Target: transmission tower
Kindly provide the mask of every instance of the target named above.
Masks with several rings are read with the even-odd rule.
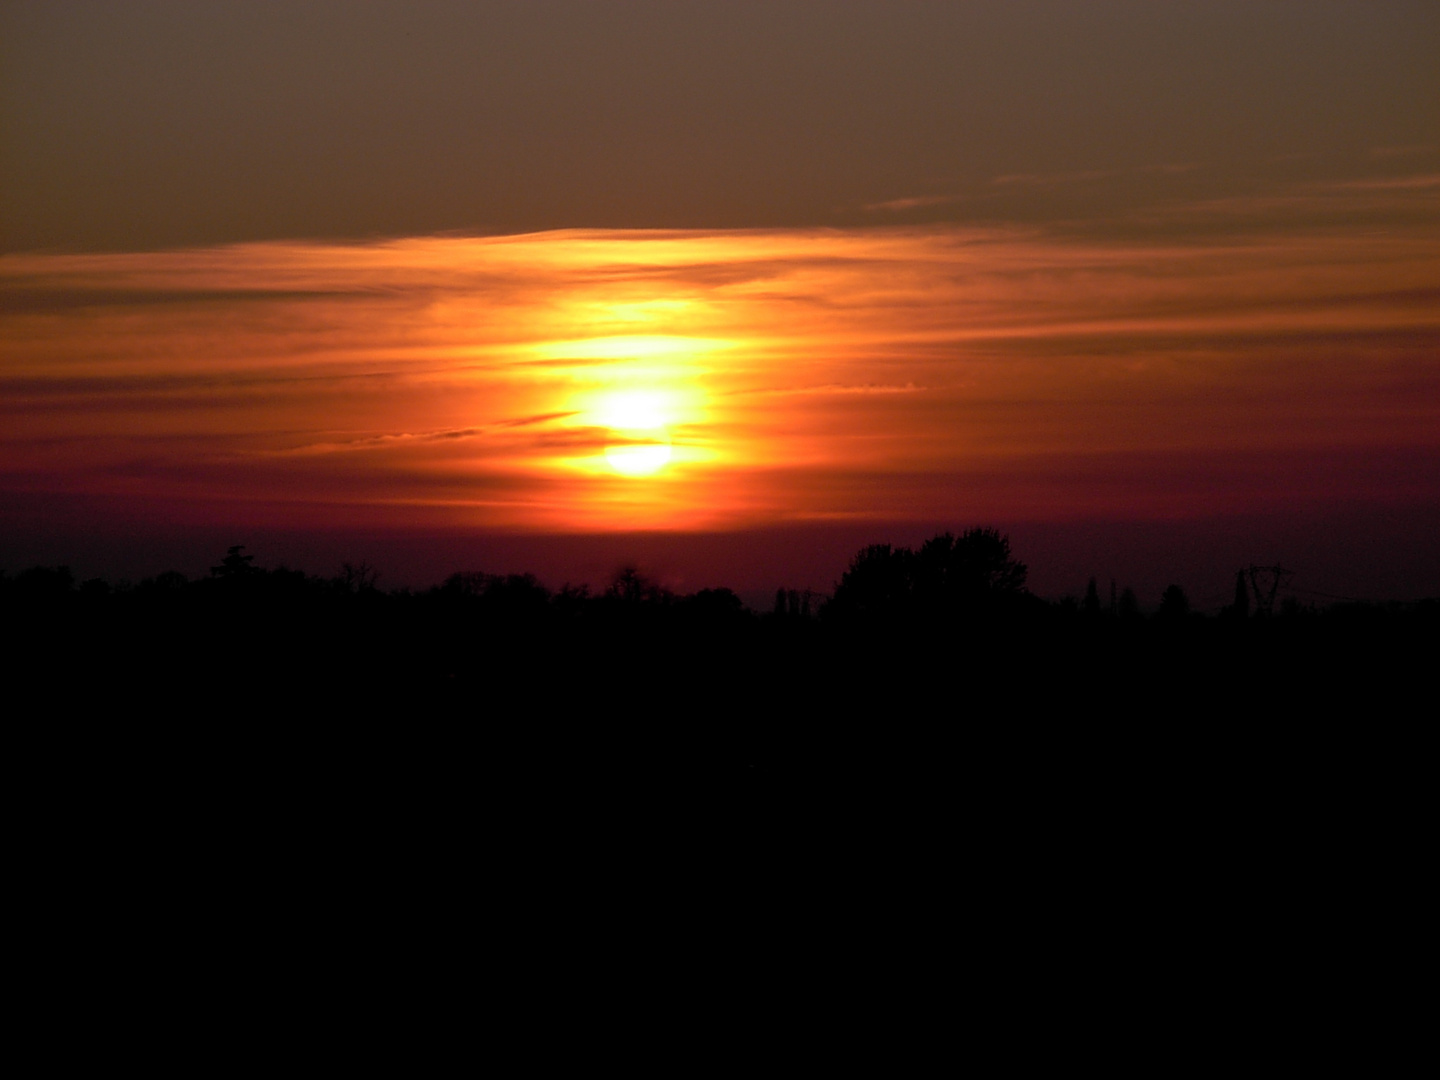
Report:
[[[1267,616],[1272,615],[1275,597],[1282,583],[1293,576],[1293,572],[1286,570],[1278,564],[1273,566],[1261,566],[1251,565],[1247,571],[1248,577],[1255,600],[1257,614]]]

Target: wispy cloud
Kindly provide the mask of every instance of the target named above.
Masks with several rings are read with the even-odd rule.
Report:
[[[1428,156],[1440,153],[1440,145],[1432,144],[1407,144],[1409,145],[1372,147],[1368,152],[1370,157],[1380,159],[1411,158]]]
[[[1123,169],[1066,171],[1061,172],[1004,174],[990,179],[991,186],[997,188],[1039,189],[1091,184],[1103,180],[1110,180],[1125,177],[1154,176],[1177,176],[1196,171],[1201,166],[1192,162],[1170,162]]]
[[[995,177],[991,180],[991,184],[998,187],[1047,187],[1092,182],[1119,175],[1117,172],[1108,170],[1089,170],[1054,173],[1027,173],[1007,174]]]
[[[1131,222],[1190,236],[1194,228],[1220,228],[1234,235],[1287,235],[1314,228],[1355,230],[1359,236],[1382,228],[1394,236],[1409,234],[1419,243],[1430,244],[1440,218],[1440,176],[1432,172],[1295,183],[1263,191],[1208,199],[1155,203],[1128,213]],[[1115,227],[1118,219],[1107,222],[1106,227]]]
[[[1127,501],[1132,513],[1166,515],[1349,494],[1405,499],[1440,458],[1440,227],[1290,226],[1279,207],[1416,205],[1435,196],[1437,177],[1429,174],[1293,191],[1263,206],[1241,200],[1173,208],[1170,213],[1227,225],[1127,242],[1063,237],[1034,229],[902,228],[716,231],[574,231],[507,237],[428,237],[355,245],[280,243],[152,253],[0,257],[0,492],[90,492],[175,506],[267,507],[279,519],[391,522],[442,512],[453,523],[509,529],[691,528],[948,513],[1071,517]],[[650,478],[620,476],[607,462],[611,448],[649,443],[669,447],[670,464]],[[1265,462],[1308,458],[1331,472],[1266,480]],[[1414,463],[1408,473],[1361,468],[1376,455]]]
[[[1434,174],[1355,180],[1333,184],[1333,189],[1351,191],[1398,191],[1440,188],[1440,173]]]
[[[866,205],[862,208],[869,212],[899,212],[928,207],[952,204],[962,201],[964,196],[959,194],[932,195],[905,197]]]
[[[448,431],[413,433],[404,432],[368,435],[362,437],[315,442],[273,451],[277,455],[301,455],[373,450],[386,448],[407,443],[419,444],[473,438],[482,434],[482,429],[469,428]]]

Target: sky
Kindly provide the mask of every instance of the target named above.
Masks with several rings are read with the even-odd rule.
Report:
[[[190,3],[0,3],[0,567],[63,562],[110,576],[199,569],[232,542],[316,572],[368,558],[394,583],[424,584],[451,569],[535,570],[549,581],[599,579],[635,560],[675,587],[829,588],[858,544],[990,524],[1008,531],[1038,590],[1054,595],[1112,575],[1146,595],[1180,579],[1202,605],[1221,603],[1239,565],[1292,564],[1305,595],[1375,598],[1440,595],[1440,215],[1440,7],[1399,2],[626,3]]]

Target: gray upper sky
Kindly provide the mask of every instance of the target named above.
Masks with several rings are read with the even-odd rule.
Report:
[[[510,232],[566,227],[736,227],[1008,220],[1095,221],[1141,206],[1440,172],[1440,5],[1431,0],[1013,0],[937,3],[885,0],[658,2],[324,2],[59,2],[0,3],[0,250],[144,248],[284,237],[346,238],[445,231]]]

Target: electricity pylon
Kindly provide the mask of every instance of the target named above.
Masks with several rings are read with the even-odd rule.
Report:
[[[1246,570],[1255,600],[1257,614],[1268,616],[1272,614],[1274,601],[1279,588],[1283,581],[1293,576],[1293,572],[1285,569],[1278,564],[1273,566],[1260,566],[1252,565]],[[1262,580],[1267,584],[1268,588],[1262,589]]]

